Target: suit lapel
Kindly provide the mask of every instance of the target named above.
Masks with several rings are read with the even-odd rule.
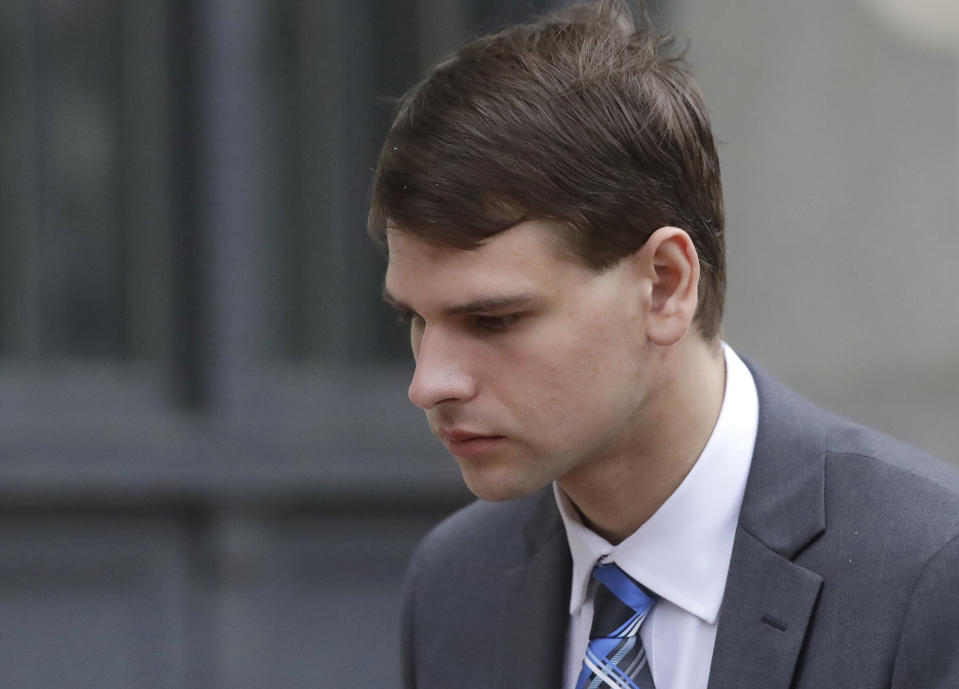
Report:
[[[499,664],[498,681],[493,685],[499,689],[554,689],[562,685],[567,630],[571,572],[571,561],[567,542],[551,490],[542,492],[538,506],[526,526],[527,557],[519,564],[506,572],[503,577],[496,654]]]
[[[782,558],[747,532],[740,530],[737,537],[718,628],[709,680],[708,689],[786,689],[790,686],[807,628],[822,582],[819,576]]]
[[[759,395],[759,428],[720,613],[708,689],[787,689],[791,683],[810,619],[822,584],[822,578],[791,560],[824,531],[825,422],[823,412],[751,366]]]

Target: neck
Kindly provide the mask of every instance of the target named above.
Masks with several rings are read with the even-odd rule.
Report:
[[[720,412],[725,391],[725,361],[719,342],[707,343],[697,337],[691,337],[660,353],[660,372],[652,383],[648,400],[624,449],[610,456],[581,465],[559,480],[559,484],[579,510],[585,524],[613,544],[621,542],[650,518],[678,487],[695,464],[713,431]]]

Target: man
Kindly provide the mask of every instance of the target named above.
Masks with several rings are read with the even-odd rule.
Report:
[[[903,445],[821,411],[743,361],[720,339],[724,284],[723,210],[718,161],[701,95],[681,59],[668,56],[669,42],[635,26],[616,2],[576,7],[468,44],[405,97],[389,133],[375,176],[370,226],[389,246],[384,298],[409,318],[416,369],[408,393],[458,463],[467,486],[481,499],[439,525],[416,551],[406,584],[403,616],[404,674],[406,687],[637,687],[641,689],[932,688],[959,687],[959,484],[954,471]]]

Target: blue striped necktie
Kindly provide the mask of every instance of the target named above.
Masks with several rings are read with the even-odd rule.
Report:
[[[599,583],[595,586],[593,620],[585,659],[575,689],[654,689],[644,647],[638,633],[642,623],[655,601],[651,595],[613,563],[596,565],[591,576]]]

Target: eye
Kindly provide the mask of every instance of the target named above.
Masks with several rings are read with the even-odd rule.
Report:
[[[513,325],[521,318],[522,314],[516,313],[511,314],[493,315],[474,315],[473,322],[478,329],[489,332],[500,332],[509,328]]]
[[[408,327],[421,318],[419,315],[414,312],[408,311],[398,312],[396,316],[396,322],[401,325]]]

